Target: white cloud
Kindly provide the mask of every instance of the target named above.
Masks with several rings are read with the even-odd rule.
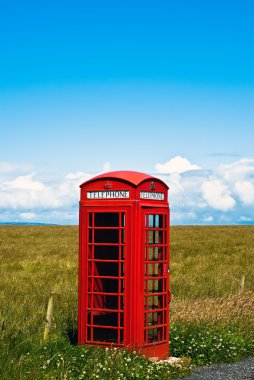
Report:
[[[64,181],[58,184],[58,192],[57,197],[62,199],[62,203],[66,205],[73,205],[78,202],[80,192],[80,188],[79,186],[84,182],[88,180],[94,176],[90,174],[83,172],[78,172],[74,173],[70,173],[66,175]]]
[[[31,173],[24,176],[18,176],[11,181],[4,182],[0,187],[0,208],[6,210],[6,209],[21,210],[41,209],[62,207],[63,203],[58,193],[56,188],[52,185],[46,185],[40,181],[32,179],[36,173]]]
[[[29,220],[27,221],[34,219],[36,216],[36,214],[32,212],[23,212],[25,213],[20,213],[19,215],[21,219],[25,220]]]
[[[183,173],[187,171],[193,170],[197,170],[201,169],[198,165],[192,164],[187,159],[180,156],[175,156],[175,157],[171,159],[163,164],[157,163],[155,166],[156,170],[160,173]]]
[[[248,217],[244,216],[240,216],[239,220],[245,222],[249,222],[253,220],[253,218]]]
[[[254,159],[251,159],[245,158],[240,160],[239,160],[231,164],[223,164],[218,167],[216,171],[219,175],[223,177],[226,181],[230,183],[234,183],[238,181],[244,180],[244,179],[254,175]]]
[[[235,184],[235,188],[236,192],[240,198],[243,203],[247,205],[254,205],[254,183],[252,183],[249,181],[241,181],[243,182],[238,182]]]
[[[80,185],[82,182],[82,181],[84,182],[92,177],[92,175],[88,173],[82,172],[73,172],[75,173],[70,173],[65,176],[65,179],[70,180],[80,181]]]
[[[62,180],[47,183],[43,180],[38,179],[36,173],[29,173],[25,175],[17,175],[8,180],[3,181],[0,184],[0,207],[1,211],[12,210],[23,211],[17,215],[22,219],[31,216],[31,210],[41,210],[39,211],[48,210],[65,209],[69,207],[77,207],[78,203],[80,190],[79,185],[93,176],[92,174],[81,172],[68,173]]]
[[[184,191],[184,187],[182,181],[181,175],[177,173],[174,173],[166,176],[164,175],[155,176],[165,182],[166,182],[170,189],[169,190],[171,195],[175,195],[180,193]]]
[[[166,182],[169,187],[169,199],[171,211],[171,220],[173,224],[225,224],[252,222],[254,213],[254,159],[247,159],[239,160],[230,164],[220,166],[211,170],[203,170],[191,163],[185,158],[177,156],[163,164],[155,165],[159,169],[157,177]],[[17,171],[9,171],[7,175],[3,174],[0,183],[0,221],[33,221],[36,217],[36,222],[67,224],[78,223],[78,213],[80,190],[79,185],[98,174],[78,171],[67,173],[63,178],[50,180],[46,180],[31,170],[25,173],[22,167]],[[103,167],[104,172],[110,170],[110,163],[105,163]]]
[[[214,221],[214,217],[212,215],[208,215],[210,216],[207,216],[203,218],[204,222],[212,223]]]
[[[234,199],[231,195],[229,190],[226,185],[225,185],[217,179],[206,181],[202,184],[201,188],[202,194],[209,206],[217,210],[225,211],[229,211],[230,210],[234,207],[236,203]]]
[[[35,173],[31,173],[31,174],[16,177],[13,181],[6,182],[5,184],[8,188],[20,190],[22,189],[25,190],[43,190],[45,187],[41,182],[33,180],[33,175],[34,177]]]

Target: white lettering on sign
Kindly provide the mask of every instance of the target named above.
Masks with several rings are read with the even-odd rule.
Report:
[[[141,199],[158,200],[164,200],[164,193],[154,192],[141,191],[140,193],[140,197]]]
[[[90,199],[128,199],[130,196],[130,192],[125,190],[113,190],[115,191],[109,190],[111,191],[88,191],[87,194],[87,198]]]

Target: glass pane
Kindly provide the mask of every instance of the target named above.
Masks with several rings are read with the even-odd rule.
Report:
[[[88,259],[92,259],[92,255],[93,249],[92,247],[94,246],[88,246]]]
[[[121,231],[121,243],[124,244],[125,242],[125,231],[123,228]]]
[[[120,313],[120,327],[124,327],[124,314],[122,313]]]
[[[149,296],[148,299],[148,309],[154,310],[152,309],[160,309],[166,306],[165,305],[163,301],[164,301],[165,297],[163,296]]]
[[[153,264],[147,264],[146,267],[146,274],[148,277],[157,276],[158,276],[159,264],[157,263]]]
[[[121,260],[124,260],[125,258],[125,248],[123,245],[121,248]]]
[[[156,312],[154,313],[148,313],[148,325],[150,326],[157,325],[158,323],[158,313]]]
[[[163,231],[159,231],[153,230],[147,232],[147,236],[146,243],[149,244],[163,244]]]
[[[103,230],[94,230],[94,242],[97,243],[119,243],[119,231],[117,230],[105,230],[101,229]]]
[[[94,249],[94,259],[105,260],[117,260],[119,259],[118,254],[119,256],[119,247],[117,246],[109,246],[111,245],[105,246],[96,246],[95,244]]]
[[[95,262],[94,265],[95,266],[94,271],[94,275],[99,276],[119,276],[119,272],[118,271],[119,267],[118,263],[114,263],[110,262],[111,263],[105,262]]]
[[[87,329],[87,340],[90,341],[91,339],[91,329],[89,326]]]
[[[148,239],[147,243],[152,244],[154,244],[154,232],[153,231],[149,231],[148,234]]]
[[[101,279],[96,278],[95,280],[94,278],[94,292],[113,293],[118,293],[118,280],[116,279]]]
[[[164,216],[162,215],[156,215],[156,220],[155,227],[158,228],[162,228],[164,227],[163,222],[163,220]]]
[[[154,215],[149,215],[149,222],[148,226],[152,228],[154,225]]]
[[[119,225],[119,213],[94,213],[94,226],[97,227],[110,227],[110,226],[114,227],[118,227]]]
[[[93,321],[94,325],[111,326],[118,326],[118,313],[116,312],[98,312],[94,312],[94,316]]]
[[[153,228],[163,228],[163,215],[159,214],[149,214],[151,215],[146,215],[146,218],[145,223],[146,227]]]
[[[89,243],[92,243],[92,229],[89,229]]]
[[[161,279],[158,281],[158,292],[162,292],[164,291],[165,293],[166,289],[166,284],[165,280]]]
[[[116,329],[97,328],[94,328],[94,341],[110,342],[114,343],[113,342],[117,343],[118,339],[118,330]]]
[[[124,281],[122,278],[120,281],[120,292],[123,293],[124,293]]]
[[[148,340],[149,342],[153,342],[158,340],[158,329],[156,328],[152,329],[149,329],[148,332]]]
[[[163,260],[163,248],[161,247],[151,247],[147,248],[147,260],[152,261],[156,261]]]
[[[148,283],[148,292],[158,292],[159,288],[158,280],[151,280],[147,281]]]
[[[118,343],[123,343],[124,341],[124,331],[122,330],[120,330],[120,342]]]
[[[157,309],[158,307],[158,297],[156,296],[154,297],[149,297],[148,300],[148,309]]]
[[[150,343],[162,340],[163,338],[163,329],[161,328],[152,328],[148,330],[148,342],[146,343]]]
[[[117,310],[118,308],[118,297],[116,296],[100,294],[94,293],[93,298],[93,308],[96,309],[108,309]]]
[[[125,213],[122,213],[121,216],[121,226],[124,227],[125,227]]]

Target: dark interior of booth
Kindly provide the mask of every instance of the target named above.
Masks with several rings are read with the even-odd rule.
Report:
[[[96,212],[89,214],[89,228],[90,258],[92,259],[90,263],[90,269],[93,274],[93,310],[88,313],[88,324],[93,325],[92,338],[90,328],[88,328],[88,340],[122,343],[123,339],[123,315],[124,299],[123,295],[124,289],[124,265],[125,243],[125,214],[116,212]]]

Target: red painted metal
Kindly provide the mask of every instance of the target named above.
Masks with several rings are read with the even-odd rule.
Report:
[[[163,181],[147,174],[128,171],[105,173],[81,184],[79,246],[79,283],[78,340],[79,344],[127,347],[137,351],[149,357],[165,358],[169,356],[169,304],[170,298],[169,273],[169,222],[168,187]]]

